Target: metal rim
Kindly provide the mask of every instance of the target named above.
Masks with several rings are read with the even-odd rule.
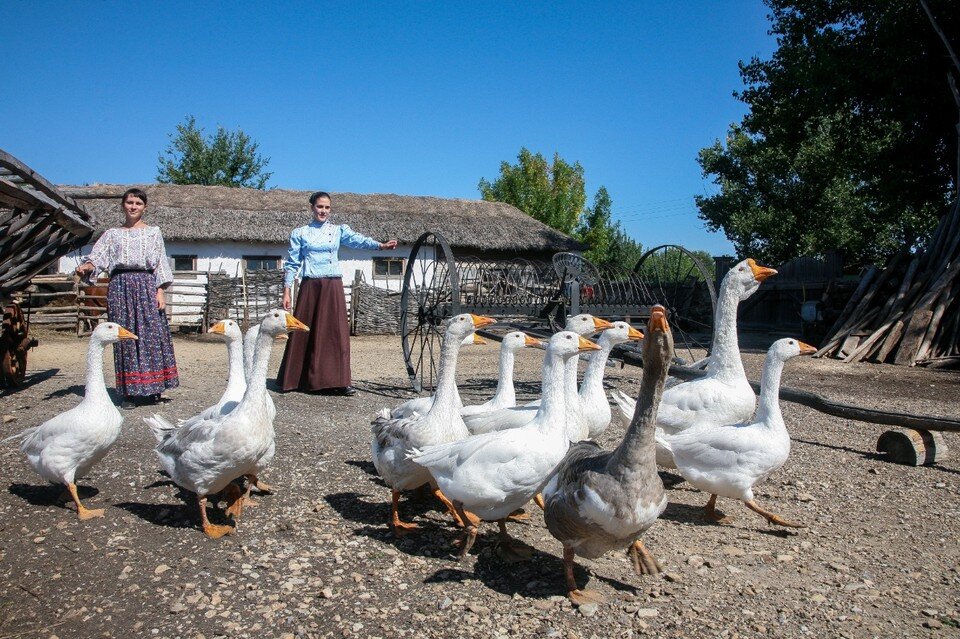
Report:
[[[677,350],[685,353],[688,362],[696,358],[695,350],[704,349],[708,354],[712,351],[713,329],[717,298],[712,276],[703,263],[696,255],[679,245],[661,245],[646,251],[639,259],[632,271],[642,280],[653,297],[653,302],[666,306],[671,327],[677,340]],[[709,321],[704,321],[704,309],[696,313],[697,300],[705,293],[710,297]]]
[[[460,300],[459,280],[453,253],[447,241],[441,234],[428,231],[421,235],[413,245],[406,267],[401,298],[401,341],[407,373],[416,392],[435,389],[437,379],[439,351],[443,335],[443,320],[459,314]]]

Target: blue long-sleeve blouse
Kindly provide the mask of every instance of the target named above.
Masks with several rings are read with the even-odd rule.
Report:
[[[315,221],[307,225],[296,228],[291,232],[288,256],[283,262],[285,287],[291,287],[299,272],[302,277],[316,278],[325,277],[342,277],[338,259],[338,252],[341,244],[351,248],[377,249],[381,245],[378,241],[352,230],[347,224],[340,225],[329,222],[319,223]]]

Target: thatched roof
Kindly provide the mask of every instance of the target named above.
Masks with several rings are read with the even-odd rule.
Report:
[[[98,234],[121,221],[119,198],[128,187],[137,186],[145,190],[149,198],[146,222],[160,226],[166,241],[200,241],[205,240],[286,243],[292,228],[310,222],[309,192],[279,189],[263,190],[214,186],[154,184],[144,185],[115,185],[97,184],[90,186],[62,186],[62,191],[78,200],[98,218]],[[489,201],[385,194],[332,193],[334,222],[349,224],[355,230],[380,240],[395,238],[402,244],[412,244],[426,230],[442,233],[452,246],[487,251],[570,251],[584,248],[576,240],[537,221],[511,205]]]

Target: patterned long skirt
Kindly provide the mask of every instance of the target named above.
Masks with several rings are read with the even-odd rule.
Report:
[[[137,271],[113,272],[108,289],[108,318],[137,335],[139,340],[123,340],[114,344],[114,356],[117,390],[125,396],[147,396],[161,393],[165,390],[179,386],[178,374],[172,344],[168,321],[165,313],[157,308],[156,297],[156,281],[153,272]]]
[[[343,285],[341,278],[304,278],[299,291],[294,316],[309,327],[309,332],[294,331],[290,333],[277,378],[283,391],[295,390],[312,391],[351,386],[349,330]]]

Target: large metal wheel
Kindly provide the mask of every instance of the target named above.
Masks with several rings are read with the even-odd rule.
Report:
[[[644,284],[652,298],[650,302],[667,307],[669,321],[675,337],[675,350],[682,363],[690,364],[709,354],[712,346],[713,325],[717,300],[712,273],[696,255],[681,246],[675,245],[662,245],[649,250],[641,256],[633,270]]]
[[[437,381],[440,346],[442,340],[444,320],[460,313],[460,298],[459,281],[454,256],[446,239],[438,233],[428,232],[420,236],[413,246],[406,266],[401,299],[401,342],[408,375],[415,391],[434,390]]]
[[[0,381],[5,386],[17,387],[21,386],[25,378],[27,361],[27,351],[38,343],[28,336],[28,327],[19,304],[13,302],[4,309],[2,324],[0,328]]]

